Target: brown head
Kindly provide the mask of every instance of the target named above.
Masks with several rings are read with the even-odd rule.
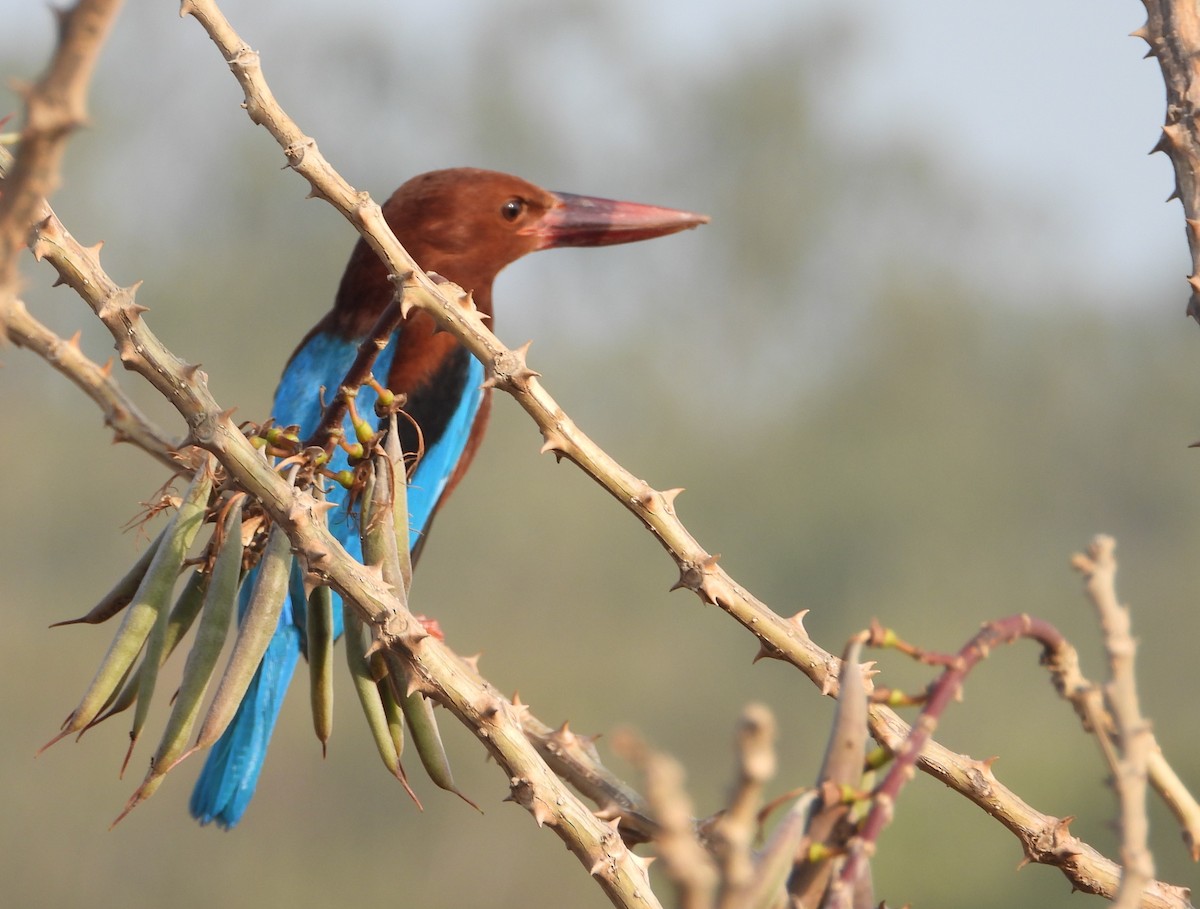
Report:
[[[407,181],[384,203],[383,214],[399,240],[422,268],[438,273],[473,293],[477,307],[490,314],[492,282],[502,268],[532,251],[567,246],[601,246],[659,237],[708,222],[707,216],[653,206],[548,191],[515,176],[477,168],[456,168],[425,173]],[[366,332],[392,295],[385,268],[365,242],[360,240],[346,268],[330,319],[345,334],[356,335]]]

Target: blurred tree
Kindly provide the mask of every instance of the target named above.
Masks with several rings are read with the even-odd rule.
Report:
[[[1021,304],[991,295],[968,248],[1001,235],[1015,270],[1045,273],[1038,205],[1004,185],[981,190],[957,178],[936,151],[917,144],[847,150],[819,116],[842,69],[855,66],[856,29],[839,18],[813,26],[781,13],[774,28],[734,32],[720,57],[685,55],[675,19],[631,18],[621,6],[594,2],[420,6],[402,23],[374,7],[320,22],[282,3],[239,11],[282,101],[348,176],[380,195],[411,173],[448,164],[495,166],[558,185],[711,211],[716,223],[681,262],[632,247],[619,260],[522,263],[506,278],[497,330],[511,341],[534,336],[533,363],[585,430],[657,486],[687,485],[680,513],[738,578],[782,613],[808,606],[812,633],[831,647],[876,615],[927,646],[952,648],[990,616],[1027,609],[1055,621],[1082,646],[1094,635],[1065,560],[1095,530],[1113,531],[1122,544],[1123,585],[1143,648],[1144,705],[1170,754],[1197,747],[1195,724],[1173,718],[1198,632],[1189,555],[1198,531],[1189,452],[1195,381],[1182,322],[1115,312],[1108,291],[1081,275]],[[16,906],[55,906],[118,891],[126,905],[231,906],[397,898],[419,905],[604,905],[603,897],[527,818],[500,806],[494,768],[473,766],[474,745],[449,732],[461,785],[487,809],[482,819],[435,795],[419,817],[400,794],[382,799],[369,745],[348,708],[322,767],[298,697],[289,703],[253,815],[230,837],[195,829],[184,818],[187,782],[180,777],[111,836],[100,834],[131,788],[114,777],[125,733],[113,727],[29,762],[74,698],[108,632],[43,627],[84,608],[134,554],[135,542],[114,532],[160,482],[137,452],[109,447],[92,407],[27,354],[7,350],[1,375],[11,435],[31,451],[8,489],[0,539],[10,626],[0,645],[0,710],[9,720],[0,770],[21,782],[0,829],[6,895]],[[750,698],[771,702],[783,723],[781,788],[812,777],[829,706],[783,666],[748,666],[754,649],[721,615],[665,593],[673,572],[639,530],[575,473],[533,456],[537,435],[508,402],[499,402],[494,436],[438,533],[471,542],[479,569],[467,575],[437,546],[428,551],[415,594],[463,653],[486,646],[485,672],[554,718],[590,732],[631,721],[675,754],[714,756],[689,768],[702,813],[718,804],[728,775],[723,756],[737,709]],[[106,240],[105,265],[125,283],[141,278],[156,330],[182,354],[205,363],[219,398],[250,420],[263,417],[281,364],[302,332],[327,306],[353,236],[279,169],[277,153],[248,127],[235,89],[202,35],[168,5],[126,15],[101,65],[92,108],[95,125],[74,141],[56,208],[82,241]],[[999,775],[1044,810],[1081,815],[1075,831],[1112,854],[1105,770],[1064,705],[1053,700],[1029,650],[985,665],[938,738],[978,757],[1001,752]],[[893,902],[1068,905],[1064,880],[1045,868],[1015,874],[1017,844],[974,809],[925,780],[908,793],[876,863],[877,892]],[[84,345],[101,360],[108,342],[74,300],[30,267],[29,303],[65,334],[85,325]],[[25,14],[20,28],[0,29],[6,73],[35,73],[51,41],[50,21]],[[1155,845],[1162,878],[1193,880],[1169,821],[1160,818]],[[1176,313],[1178,295],[1149,282],[1146,311]],[[514,532],[496,541],[487,521],[504,508]],[[890,660],[886,671],[917,686],[918,675]],[[175,417],[146,397],[147,407],[173,427]],[[74,426],[66,445],[46,428]]]

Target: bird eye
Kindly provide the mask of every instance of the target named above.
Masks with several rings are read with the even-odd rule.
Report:
[[[510,222],[514,221],[524,212],[526,202],[519,198],[512,198],[504,203],[501,208],[501,215],[505,220]]]

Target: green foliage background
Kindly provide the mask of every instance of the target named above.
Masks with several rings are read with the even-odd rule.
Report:
[[[1134,606],[1144,703],[1167,754],[1196,786],[1197,515],[1197,330],[1182,319],[1184,234],[1130,287],[1061,268],[1050,225],[1074,215],[953,161],[915,133],[852,144],[833,125],[837,89],[858,64],[859,27],[848,13],[733,30],[721,57],[689,55],[678,9],[639,19],[624,4],[530,3],[342,11],[331,22],[272,3],[228,11],[259,51],[279,98],[351,180],[382,197],[407,176],[439,165],[472,164],[514,171],[554,188],[689,207],[715,216],[704,231],[633,247],[538,256],[511,268],[497,288],[499,333],[513,344],[534,337],[532,364],[578,423],[627,466],[659,487],[686,486],[679,513],[738,580],[784,615],[806,607],[810,632],[830,650],[875,616],[927,648],[954,649],[988,618],[1025,610],[1056,622],[1081,648],[1093,677],[1103,676],[1093,621],[1066,560],[1098,530],[1118,536],[1121,596]],[[137,534],[118,530],[163,479],[158,467],[130,447],[112,447],[93,407],[28,353],[7,349],[0,374],[9,457],[0,539],[6,631],[0,638],[0,766],[7,794],[0,818],[0,889],[8,906],[300,906],[371,902],[439,906],[606,905],[556,839],[501,802],[505,782],[463,732],[444,724],[461,785],[486,809],[483,816],[417,782],[427,810],[420,816],[379,767],[345,681],[330,758],[322,762],[299,694],[288,700],[252,811],[233,834],[197,828],[185,814],[195,763],[110,834],[104,830],[136,783],[116,780],[126,727],[112,724],[32,759],[87,683],[112,629],[45,629],[50,622],[84,612],[140,550]],[[687,763],[700,814],[719,806],[729,776],[731,732],[741,704],[768,702],[781,722],[779,791],[812,780],[832,708],[794,670],[751,662],[755,643],[722,615],[668,589],[674,569],[634,521],[571,468],[537,456],[538,433],[511,401],[500,400],[482,459],[438,524],[414,590],[421,610],[438,616],[459,652],[484,651],[483,672],[548,720],[599,733],[629,723]],[[56,210],[81,241],[105,240],[104,265],[126,284],[140,278],[152,326],[181,356],[204,362],[219,400],[247,419],[265,418],[279,368],[301,334],[326,309],[353,235],[280,167],[279,153],[239,112],[237,88],[198,29],[166,5],[129,9],[103,59],[92,103],[94,126],[73,141]],[[1044,812],[1078,817],[1073,830],[1111,855],[1114,805],[1097,751],[1049,688],[1030,647],[1014,647],[984,664],[938,735],[951,748],[997,761],[998,776]],[[922,777],[907,792],[874,866],[878,894],[896,905],[1067,906],[1069,889],[1054,870],[1023,869],[1016,841],[959,798]],[[27,298],[35,312],[103,360],[110,344],[79,303],[30,262]],[[0,5],[0,70],[34,76],[50,48],[50,20]],[[1168,817],[1153,807],[1160,875],[1179,884],[1197,880]],[[926,676],[885,654],[885,679],[916,688]],[[1068,112],[1074,84],[1044,87]],[[178,431],[175,416],[145,395],[146,408]]]

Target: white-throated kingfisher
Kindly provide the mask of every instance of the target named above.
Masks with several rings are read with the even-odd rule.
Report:
[[[439,274],[470,292],[479,311],[492,315],[492,283],[500,270],[529,252],[557,247],[611,245],[662,236],[707,222],[705,216],[665,208],[547,191],[516,177],[471,167],[428,172],[404,183],[383,206],[384,216],[399,240],[422,268]],[[403,321],[375,362],[374,374],[388,389],[408,396],[404,409],[419,430],[423,453],[409,482],[410,548],[418,552],[433,516],[471,464],[488,420],[491,390],[483,388],[484,368],[449,332],[436,332],[433,317],[415,308]],[[302,648],[303,604],[299,595],[285,605],[276,631],[233,721],[209,754],[191,799],[191,812],[203,823],[214,821],[228,829],[240,820],[252,796],[276,719]],[[303,439],[315,430],[322,415],[322,391],[335,392],[357,355],[358,347],[395,294],[385,266],[361,238],[351,254],[332,308],[306,336],[286,366],[274,399],[274,421],[280,425],[298,424]],[[353,556],[362,559],[357,516],[346,507],[346,490],[336,486],[329,498],[340,505],[329,514],[329,528]],[[369,414],[378,395],[365,385],[358,392],[357,411]],[[401,420],[404,451],[418,451],[417,430]],[[339,449],[329,467],[335,471],[347,466],[347,454]],[[335,632],[341,633],[341,607],[335,601]],[[355,438],[347,419],[346,437]]]

